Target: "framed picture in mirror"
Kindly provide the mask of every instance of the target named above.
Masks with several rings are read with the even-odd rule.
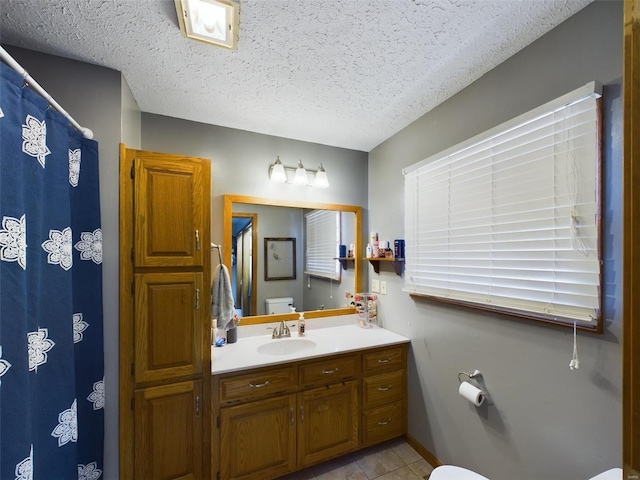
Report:
[[[264,238],[264,255],[265,281],[280,280],[289,280],[296,279],[296,238]]]

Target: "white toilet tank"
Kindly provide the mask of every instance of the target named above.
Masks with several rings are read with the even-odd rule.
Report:
[[[290,313],[293,306],[293,297],[280,297],[278,298],[269,298],[265,299],[265,311],[267,315],[285,313]]]

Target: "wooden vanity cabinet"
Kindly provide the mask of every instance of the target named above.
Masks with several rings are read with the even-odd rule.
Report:
[[[276,478],[291,472],[356,450],[362,447],[399,436],[406,432],[406,344],[396,346],[328,356],[312,360],[303,360],[287,364],[213,376],[213,417],[212,446],[213,478],[219,480],[266,480]]]

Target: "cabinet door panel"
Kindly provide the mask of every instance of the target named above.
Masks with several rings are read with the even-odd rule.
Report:
[[[221,457],[220,474],[223,479],[261,480],[278,477],[294,469],[296,444],[295,405],[296,395],[293,394],[221,409]]]
[[[202,291],[202,273],[184,272],[182,273],[152,273],[135,275],[135,381],[139,383],[183,377],[202,372],[202,349],[203,321],[199,312],[198,298]]]
[[[202,265],[204,252],[209,252],[211,247],[202,245],[206,223],[204,217],[204,194],[206,185],[205,168],[209,166],[202,160],[183,157],[168,158],[148,152],[139,152],[134,161],[135,170],[134,185],[135,266],[195,266]]]
[[[352,381],[299,393],[298,460],[298,466],[306,466],[357,449],[359,425],[358,396],[357,382]]]
[[[201,380],[135,390],[135,478],[149,480],[199,480],[203,477],[202,466],[202,420],[201,407],[202,389]]]

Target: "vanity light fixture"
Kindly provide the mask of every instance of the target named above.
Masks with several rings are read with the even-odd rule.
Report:
[[[191,39],[231,49],[237,49],[239,6],[237,2],[230,0],[174,0],[179,24],[183,35]]]
[[[300,159],[296,168],[289,167],[285,167],[277,156],[276,162],[270,166],[269,174],[271,182],[278,183],[291,183],[297,185],[307,185],[326,189],[329,185],[327,174],[321,162],[317,171],[309,170],[305,169]]]

